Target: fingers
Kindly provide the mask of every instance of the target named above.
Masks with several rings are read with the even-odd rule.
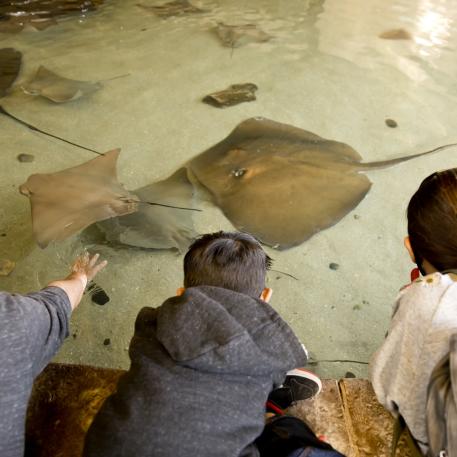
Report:
[[[105,268],[108,262],[105,260],[99,263],[99,254],[97,253],[92,256],[86,251],[78,257],[73,264],[72,271],[86,275],[88,280],[92,280],[103,268]]]
[[[96,274],[97,274],[103,269],[105,268],[108,262],[105,260],[96,265],[91,269],[91,274],[93,278]]]
[[[99,254],[97,253],[91,257],[88,262],[88,266],[91,268],[95,266],[99,258]]]

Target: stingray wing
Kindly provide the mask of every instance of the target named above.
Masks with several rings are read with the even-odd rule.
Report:
[[[31,175],[26,182],[20,188],[20,192],[30,197],[32,209],[32,221],[34,235],[40,247],[45,247],[52,241],[63,240],[95,222],[116,216],[128,214],[137,210],[137,197],[129,193],[117,182],[115,166],[120,150],[116,149],[81,165],[54,173]]]

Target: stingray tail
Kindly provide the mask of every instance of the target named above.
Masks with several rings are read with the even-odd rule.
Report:
[[[443,145],[427,151],[415,154],[409,156],[405,156],[394,159],[373,162],[367,163],[360,163],[360,169],[364,170],[367,169],[380,169],[388,167],[413,159],[426,155],[440,151],[452,147],[457,146],[457,143],[452,143],[450,144]]]
[[[92,149],[78,144],[70,141],[58,136],[42,130],[16,117],[7,111],[0,104],[0,113],[8,117],[25,126],[31,130],[38,132],[53,138],[57,139],[66,143],[77,147],[94,153],[98,155],[104,155],[104,154]]]

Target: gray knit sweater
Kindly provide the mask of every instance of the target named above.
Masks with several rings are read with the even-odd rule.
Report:
[[[67,295],[62,289],[55,287],[49,287],[39,292],[23,295],[0,293],[0,457],[22,457],[24,452],[24,441],[26,410],[34,379],[48,363],[58,349],[68,333],[68,324],[71,312],[71,306]]]
[[[265,402],[271,389],[282,382],[287,371],[306,364],[306,355],[291,329],[268,304],[260,300],[222,288],[204,286],[187,289],[183,296],[170,298],[159,309],[143,308],[138,315],[130,348],[131,368],[121,380],[116,393],[106,401],[88,432],[85,449],[85,457],[151,456],[158,457],[196,456],[201,457],[251,457],[259,455],[253,443],[264,427]]]

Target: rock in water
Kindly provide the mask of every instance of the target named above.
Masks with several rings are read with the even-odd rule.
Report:
[[[396,121],[392,119],[386,119],[385,122],[388,127],[392,128],[396,128],[398,125]]]
[[[243,102],[247,102],[256,100],[255,92],[259,89],[254,83],[245,83],[243,84],[235,84],[230,86],[224,90],[207,95],[202,101],[213,106],[221,108],[233,106]]]
[[[34,161],[34,157],[32,154],[22,153],[17,156],[17,160],[20,162],[25,163],[33,162]]]
[[[16,263],[8,259],[0,259],[0,276],[7,276],[14,270]]]

